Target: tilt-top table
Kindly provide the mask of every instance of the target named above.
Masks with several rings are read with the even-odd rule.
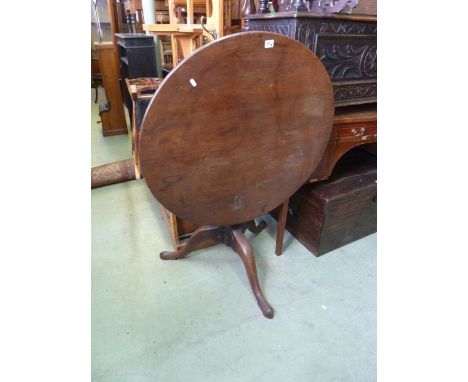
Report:
[[[244,234],[246,228],[258,234],[266,225],[263,221],[257,226],[254,219],[267,213],[285,201],[306,182],[320,161],[329,141],[333,123],[334,105],[332,86],[326,71],[317,57],[300,43],[284,36],[265,32],[246,32],[232,35],[212,42],[199,49],[179,64],[160,85],[145,114],[140,135],[140,162],[142,172],[148,187],[159,202],[176,215],[203,226],[196,230],[186,246],[177,252],[161,252],[161,259],[172,260],[184,257],[205,241],[217,241],[233,248],[243,261],[253,293],[264,316],[272,319],[273,310],[264,297],[259,285],[254,254]]]

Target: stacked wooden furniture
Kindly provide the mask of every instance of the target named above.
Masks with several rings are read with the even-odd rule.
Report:
[[[143,9],[141,0],[109,0],[115,2],[116,13],[116,17],[118,25],[118,31],[121,33],[135,33],[142,32],[143,16]]]
[[[285,35],[301,42],[319,57],[327,70],[333,85],[336,111],[333,133],[323,159],[310,178],[310,183],[326,179],[330,176],[337,161],[353,147],[377,141],[377,119],[376,115],[377,85],[377,18],[372,15],[329,14],[325,15],[311,13],[302,1],[285,0],[280,3],[279,12],[268,14],[262,0],[257,13],[251,13],[245,16],[244,29],[251,31],[269,31]],[[288,201],[284,202],[277,212],[278,220],[276,250],[277,255],[282,254],[284,233],[287,219]],[[364,105],[359,107],[345,107],[351,105]]]
[[[180,20],[174,0],[168,0],[169,8],[169,24],[144,24],[143,27],[145,31],[158,36],[171,36],[172,54],[172,59],[174,66],[178,63],[186,56],[202,45],[203,28],[202,28],[201,24],[194,24],[194,0],[187,0],[187,22],[185,23]]]
[[[216,1],[206,0],[185,0],[184,2],[173,0],[168,0],[169,8],[169,24],[144,24],[143,29],[151,34],[159,36],[170,36],[171,38],[173,64],[176,65],[184,58],[204,44],[203,38],[210,41],[223,36],[231,29],[230,0],[220,0]],[[195,23],[194,6],[202,7],[205,6],[206,19],[202,27],[201,19],[199,23]],[[182,18],[180,12],[180,5],[185,3],[186,13],[186,19]]]
[[[230,33],[232,29],[231,20],[231,0],[225,0],[214,1],[208,0],[168,0],[169,8],[169,24],[147,24],[143,25],[143,29],[150,34],[160,36],[170,36],[172,48],[172,63],[174,67],[183,59],[202,46],[204,42],[203,40],[211,41]],[[199,225],[179,217],[162,206],[161,206],[170,230],[171,238],[175,248],[179,249],[183,247]],[[203,25],[194,21],[202,21],[195,19],[195,11],[200,14],[202,10],[207,14]],[[141,176],[139,165],[136,165],[136,173]],[[144,102],[141,102],[143,114],[145,109]],[[201,247],[213,244],[207,241]],[[139,130],[140,121],[136,125],[136,130]],[[182,18],[182,10],[186,15]],[[138,153],[138,146],[135,151]]]
[[[139,138],[144,115],[154,94],[161,83],[161,79],[157,78],[143,77],[145,78],[129,79],[126,80],[127,90],[131,97],[133,103],[131,120],[132,142],[132,159],[128,165],[133,166],[133,179],[138,179],[142,178],[140,159]],[[170,231],[172,243],[176,249],[182,248],[193,233],[200,226],[186,220],[182,219],[166,209],[163,205],[160,205],[164,217],[168,225]],[[120,182],[122,177],[113,175],[111,181],[108,168],[106,168],[106,176],[102,176],[103,169],[99,168],[91,174],[98,174],[106,180],[98,181],[94,180],[94,184],[105,185]],[[201,248],[216,244],[215,242],[207,241],[198,247]],[[116,165],[112,163],[112,169]],[[93,179],[98,177],[95,175]]]
[[[329,178],[338,160],[347,152],[356,147],[371,143],[377,143],[377,104],[372,104],[351,106],[343,108],[336,108],[333,128],[331,137],[326,150],[319,164],[312,174],[309,179],[309,183],[315,182]],[[285,201],[277,213],[278,221],[276,243],[276,254],[281,255],[283,251],[283,243],[284,235],[288,213],[288,201]],[[359,238],[357,234],[354,240]]]
[[[324,65],[333,84],[336,109],[336,116],[333,131],[321,162],[311,175],[309,181],[312,182],[327,179],[341,156],[354,147],[377,141],[376,103],[376,16],[344,15],[340,14],[321,16],[303,12],[288,12],[257,14],[246,17],[246,30],[266,30],[285,35],[301,42],[318,56]],[[182,248],[198,226],[171,213],[164,209],[174,246],[178,249]],[[281,254],[288,207],[288,200],[281,205],[278,224],[276,254]],[[252,8],[252,2],[246,1],[243,10]],[[360,104],[364,106],[348,106]],[[289,70],[286,64],[284,70]]]

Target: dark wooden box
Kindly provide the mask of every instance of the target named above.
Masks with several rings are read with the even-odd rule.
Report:
[[[116,42],[119,48],[119,53],[121,62],[122,74],[123,78],[127,78],[132,79],[142,77],[157,77],[157,73],[156,58],[154,38],[152,35],[147,35],[143,33],[118,33],[115,35],[117,38]]]
[[[336,106],[341,106],[377,102],[377,16],[361,15],[334,14],[322,16],[306,12],[289,11],[276,13],[256,14],[245,16],[245,31],[267,31],[285,35],[302,43],[319,57],[327,70],[333,85]]]
[[[290,198],[289,211],[286,223],[287,230],[307,248],[317,256],[321,255],[366,236],[375,232],[377,228],[377,179],[376,157],[358,148],[353,150],[340,159],[330,180],[306,185]],[[271,214],[276,217],[276,212]]]
[[[131,97],[126,88],[125,79],[133,79],[143,77],[157,77],[156,55],[154,39],[153,35],[147,35],[143,33],[116,33],[116,43],[119,49],[120,63],[120,71],[122,92],[124,96],[125,104],[130,115],[133,114]]]

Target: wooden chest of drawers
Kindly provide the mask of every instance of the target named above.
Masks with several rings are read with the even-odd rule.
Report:
[[[354,147],[369,143],[375,143],[377,140],[377,104],[366,104],[344,107],[335,109],[335,116],[333,128],[329,143],[320,163],[311,176],[309,181],[314,182],[326,179],[330,176],[337,161],[347,152]]]

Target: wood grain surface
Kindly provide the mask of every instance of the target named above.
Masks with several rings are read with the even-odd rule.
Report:
[[[115,59],[115,46],[110,42],[104,42],[102,43],[95,43],[95,46],[98,52],[99,62],[107,101],[110,107],[109,110],[104,112],[100,115],[102,123],[102,130],[103,136],[108,136],[124,134],[128,134],[126,121],[123,107],[122,96],[119,80],[120,77],[118,64]]]
[[[246,32],[232,35],[215,41],[199,49],[180,63],[163,81],[150,104],[143,121],[140,136],[140,158],[143,175],[148,186],[158,201],[178,216],[197,224],[230,225],[246,222],[264,214],[281,204],[305,182],[318,164],[330,138],[334,114],[332,86],[326,71],[319,59],[300,43],[284,36],[267,32]],[[266,48],[267,40],[273,40],[274,47]]]
[[[339,161],[331,178],[327,181],[304,186],[290,198],[289,207],[291,211],[286,224],[287,230],[317,257],[373,233],[377,231],[377,158],[357,148],[349,152]]]

